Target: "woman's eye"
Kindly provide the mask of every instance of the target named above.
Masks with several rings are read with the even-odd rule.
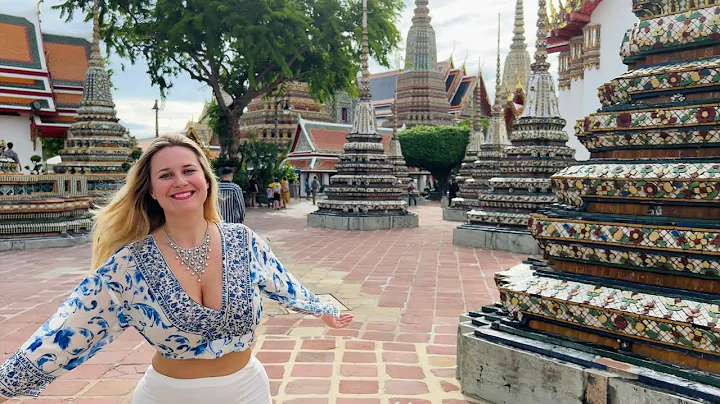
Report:
[[[171,177],[170,176],[170,174],[168,173],[164,173],[166,174],[163,174],[159,177],[162,179]]]
[[[186,175],[187,174],[191,174],[197,171],[198,170],[192,169],[189,169],[185,170]]]

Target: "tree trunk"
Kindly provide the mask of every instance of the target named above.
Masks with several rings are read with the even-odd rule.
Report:
[[[452,170],[439,170],[434,172],[431,172],[432,174],[438,182],[438,189],[444,196],[448,189],[448,183],[451,171]]]

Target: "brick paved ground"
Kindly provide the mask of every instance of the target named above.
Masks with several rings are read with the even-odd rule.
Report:
[[[525,257],[504,252],[455,247],[452,243],[452,230],[457,223],[443,222],[437,203],[413,208],[421,216],[421,228],[372,232],[348,232],[306,228],[304,215],[314,209],[309,202],[300,202],[285,211],[277,212],[266,209],[250,210],[247,225],[270,240],[272,248],[285,264],[314,292],[331,294],[354,313],[356,320],[349,329],[329,330],[316,318],[286,313],[276,305],[268,304],[267,315],[259,330],[255,352],[268,371],[275,403],[300,404],[449,404],[474,403],[459,393],[458,381],[454,378],[456,330],[459,314],[497,300],[492,274],[517,263]],[[0,360],[4,360],[50,315],[83,275],[89,264],[90,253],[88,245],[63,249],[21,251],[0,253]],[[137,381],[142,377],[153,351],[133,329],[128,331],[86,364],[60,378],[34,403],[127,404]]]

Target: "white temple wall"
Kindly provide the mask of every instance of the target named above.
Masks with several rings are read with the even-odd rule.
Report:
[[[20,116],[12,116],[0,115],[0,138],[7,143],[11,141],[14,145],[13,149],[18,153],[20,160],[22,166],[31,165],[30,157],[36,154],[42,156],[42,143],[40,138],[36,139],[35,149],[33,149],[33,144],[31,140],[29,115],[23,114]],[[24,173],[28,171],[23,168]]]
[[[626,31],[632,27],[638,18],[632,13],[631,1],[623,0],[603,0],[592,13],[590,25],[601,24],[600,35],[600,69],[585,69],[583,79],[572,81],[570,89],[559,90],[559,106],[562,117],[567,120],[566,130],[570,137],[568,145],[576,149],[576,160],[589,160],[590,154],[574,135],[574,128],[576,121],[598,110],[601,106],[597,96],[597,90],[602,84],[627,71],[627,66],[623,64],[619,54],[619,49]]]

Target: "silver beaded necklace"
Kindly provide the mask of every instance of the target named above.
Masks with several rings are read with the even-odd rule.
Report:
[[[201,283],[201,278],[209,264],[210,243],[211,239],[209,233],[209,222],[208,222],[203,240],[199,246],[187,249],[181,247],[174,242],[169,235],[166,229],[166,226],[162,226],[171,248],[175,251],[175,258],[180,260],[182,265],[185,265],[188,270],[194,275],[198,277],[197,281]]]

